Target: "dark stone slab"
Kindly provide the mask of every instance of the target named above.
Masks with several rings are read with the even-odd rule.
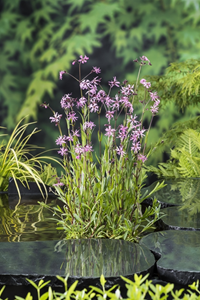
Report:
[[[193,206],[191,210],[189,210],[186,207],[184,210],[184,206],[172,206],[174,207],[169,207],[162,209],[162,212],[166,215],[157,223],[159,223],[159,227],[165,230],[165,229],[182,230],[200,230],[200,212],[197,211],[196,214]]]
[[[84,288],[93,285],[100,286],[99,279],[102,273],[107,280],[106,287],[109,288],[114,284],[124,285],[125,284],[119,276],[122,275],[133,280],[133,274],[144,274],[148,273],[152,274],[154,269],[155,261],[153,254],[144,246],[137,244],[120,240],[115,240],[103,239],[99,240],[95,239],[83,239],[79,240],[47,241],[31,242],[9,243],[0,243],[0,285],[27,285],[26,277],[37,283],[39,280],[43,279],[46,281],[51,280],[51,286],[60,287],[64,285],[55,277],[58,275],[64,277],[69,274],[68,284],[71,285],[75,280],[79,280],[78,288]]]
[[[47,196],[48,193],[48,197],[52,197],[56,198],[55,194],[51,192],[51,190],[49,186],[45,185],[45,188],[44,187],[42,184],[38,183],[38,185],[34,182],[28,182],[28,187],[25,182],[24,185],[18,180],[17,179],[17,183],[22,199],[25,195],[25,197],[29,196],[33,199],[35,197],[41,196],[41,190],[44,196]],[[9,197],[13,197],[12,196],[16,197],[16,194],[18,197],[18,192],[14,181],[13,178],[10,178],[9,180],[8,193]],[[40,186],[40,190],[39,188]],[[45,189],[46,188],[46,191]]]
[[[177,284],[186,285],[191,284],[195,281],[200,280],[200,266],[199,262],[200,252],[199,253],[200,245],[200,231],[170,230],[165,231],[152,233],[148,235],[141,239],[140,244],[148,247],[156,256],[158,260],[156,263],[158,276],[162,279]]]

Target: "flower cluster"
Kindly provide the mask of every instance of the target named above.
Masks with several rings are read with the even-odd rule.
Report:
[[[143,124],[137,120],[137,116],[133,114],[134,109],[132,100],[137,93],[134,85],[130,85],[126,80],[121,84],[115,76],[108,83],[108,94],[100,86],[101,79],[97,76],[92,79],[87,78],[93,73],[99,74],[102,71],[97,67],[93,67],[90,73],[81,80],[77,79],[81,93],[81,97],[78,99],[73,98],[70,94],[65,94],[62,98],[60,103],[65,112],[65,118],[67,122],[68,135],[60,135],[56,140],[56,144],[60,146],[58,153],[64,156],[73,151],[76,155],[76,159],[81,159],[81,157],[87,153],[91,153],[93,150],[89,136],[96,126],[89,118],[90,113],[96,113],[100,116],[100,112],[105,111],[105,116],[107,120],[107,124],[104,125],[105,130],[104,134],[109,140],[116,141],[111,143],[115,153],[121,157],[128,155],[129,149],[133,155],[143,162],[146,160],[144,153],[140,154],[142,147],[142,142],[146,129],[143,128]],[[157,92],[150,91],[151,83],[146,81],[145,79],[141,79],[140,82],[147,91],[149,96],[148,103],[152,100],[153,104],[149,107],[153,117],[158,112],[158,108],[160,101]],[[82,118],[84,120],[80,129],[74,130],[75,125],[78,118],[77,110],[81,110]],[[61,115],[54,111],[54,116],[50,118],[51,122],[54,122],[56,126],[60,124]],[[89,58],[81,55],[79,59],[72,62],[73,66],[75,63],[82,64],[87,62]],[[147,64],[152,65],[146,56],[140,56],[140,65]],[[124,114],[126,120],[121,124],[117,124],[118,117],[122,114]],[[114,87],[119,89],[118,93],[113,97],[111,97],[111,91]],[[86,142],[82,143],[82,131],[86,133]],[[60,71],[60,79],[62,79],[63,74],[70,74],[65,71]],[[43,107],[48,107],[45,103]],[[133,61],[138,62],[138,60]]]
[[[160,100],[159,101],[160,97],[157,94],[157,92],[154,92],[154,93],[148,89],[151,87],[151,83],[146,81],[145,79],[141,79],[140,82],[148,91],[150,96],[151,100],[152,101],[154,102],[150,109],[150,110],[154,116],[157,112],[158,113],[159,106]]]

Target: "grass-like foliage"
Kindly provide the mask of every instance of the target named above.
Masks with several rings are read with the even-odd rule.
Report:
[[[51,110],[54,115],[49,119],[58,127],[60,135],[55,142],[60,146],[59,154],[63,157],[63,162],[66,172],[65,176],[60,178],[55,186],[58,198],[64,203],[63,207],[55,207],[54,213],[58,219],[60,229],[64,229],[68,238],[111,238],[131,240],[137,241],[142,234],[153,226],[159,217],[159,205],[154,201],[153,206],[142,211],[142,202],[152,194],[141,195],[141,189],[146,177],[144,165],[150,153],[146,151],[146,144],[153,118],[158,111],[159,101],[159,96],[150,89],[151,83],[143,79],[139,80],[142,67],[146,65],[151,65],[150,61],[144,55],[134,62],[139,64],[139,70],[136,85],[131,85],[125,80],[122,84],[114,77],[109,83],[108,93],[104,91],[100,83],[102,79],[97,76],[89,80],[94,73],[99,74],[102,70],[94,66],[91,72],[82,78],[81,65],[87,62],[89,58],[81,55],[79,60],[75,60],[72,64],[76,66],[78,64],[79,75],[77,79],[66,71],[60,71],[60,79],[67,74],[74,78],[77,82],[77,88],[80,92],[80,99],[75,99],[69,94],[65,94],[61,100],[61,106],[65,112],[66,134],[63,134],[60,121],[63,116],[52,109],[48,104],[44,103],[42,106]],[[147,109],[151,114],[151,120],[148,128],[144,129],[143,118]],[[99,143],[99,153],[94,153],[92,138],[95,132]],[[138,121],[133,106],[140,103],[143,113]],[[140,85],[143,92],[143,101],[139,102],[138,91]],[[157,185],[151,193],[163,187],[163,183]],[[105,125],[101,127],[101,119],[104,114]],[[96,117],[97,123],[91,122],[91,115]]]
[[[31,133],[27,135],[25,133],[27,127],[35,123],[35,122],[24,124],[22,124],[22,119],[16,126],[12,132],[10,136],[8,141],[2,139],[0,146],[0,190],[5,191],[8,189],[9,179],[11,176],[13,178],[20,198],[21,197],[17,181],[18,180],[29,189],[28,181],[35,181],[43,197],[47,197],[47,191],[44,183],[40,176],[41,172],[44,172],[43,167],[43,162],[45,165],[45,159],[50,159],[56,161],[55,159],[47,156],[35,156],[31,153],[37,146],[32,145],[28,143],[31,138],[34,134],[38,132],[37,128],[33,129]],[[40,186],[43,186],[46,194],[45,196]],[[6,134],[0,134],[1,139]]]
[[[142,278],[142,275],[139,276],[135,273],[133,281],[121,276],[125,283],[127,291],[127,297],[121,297],[120,287],[116,285],[112,287],[108,290],[106,288],[106,281],[103,275],[101,275],[100,280],[101,288],[90,286],[89,292],[87,289],[80,290],[76,289],[77,283],[78,285],[78,280],[73,283],[69,288],[67,283],[68,275],[65,279],[59,276],[56,277],[63,282],[65,293],[60,293],[56,292],[49,286],[47,292],[43,293],[41,290],[51,282],[49,281],[45,282],[41,279],[38,285],[31,280],[27,279],[30,284],[37,290],[37,300],[47,300],[45,299],[54,300],[59,300],[63,299],[68,300],[72,299],[81,300],[86,300],[95,299],[102,300],[107,299],[116,300],[120,299],[135,300],[143,300],[148,299],[159,300],[168,299],[168,298],[176,300],[196,300],[200,298],[199,281],[192,283],[194,284],[189,285],[187,290],[183,288],[179,290],[174,290],[174,284],[169,283],[164,286],[159,284],[153,285],[151,280],[147,280],[148,274]],[[30,292],[23,298],[19,296],[15,296],[15,300],[32,300],[33,298]],[[5,285],[0,291],[0,297],[2,297],[3,292],[5,288]],[[4,298],[0,298],[1,300]]]

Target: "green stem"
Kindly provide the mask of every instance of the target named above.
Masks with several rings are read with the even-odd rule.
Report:
[[[100,114],[98,114],[98,125],[99,129],[98,134],[99,132],[99,150],[100,164],[101,162],[101,134],[100,119]]]
[[[140,63],[140,67],[138,73],[135,87],[135,91],[137,92],[138,84],[139,79],[142,66]],[[132,102],[132,106],[134,102],[134,99],[135,95],[133,95]]]

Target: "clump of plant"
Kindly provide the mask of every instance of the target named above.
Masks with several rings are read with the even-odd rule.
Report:
[[[38,147],[28,144],[29,140],[34,134],[38,132],[37,128],[33,129],[31,133],[25,136],[25,132],[28,126],[36,122],[21,125],[22,119],[16,126],[13,131],[8,141],[2,139],[0,146],[0,190],[5,192],[8,188],[9,178],[12,177],[15,183],[19,196],[21,197],[19,188],[17,183],[17,179],[18,180],[29,189],[28,181],[35,181],[43,197],[47,197],[43,193],[41,188],[43,185],[46,195],[48,194],[44,183],[40,176],[41,172],[44,172],[43,164],[45,164],[45,159],[50,159],[56,161],[55,159],[47,156],[34,156],[31,152]],[[0,134],[0,138],[6,135],[4,134]]]
[[[57,182],[55,186],[57,195],[64,204],[62,210],[59,206],[54,209],[54,213],[59,217],[59,222],[65,230],[67,238],[93,237],[104,238],[114,238],[130,240],[138,240],[139,236],[152,227],[159,217],[159,206],[155,200],[152,207],[142,211],[142,202],[156,190],[162,188],[163,184],[158,184],[151,193],[141,197],[141,189],[146,177],[144,165],[150,153],[146,153],[146,144],[151,125],[154,117],[158,112],[160,100],[158,94],[151,90],[151,83],[143,79],[139,80],[142,67],[146,65],[151,65],[150,61],[144,56],[134,61],[140,65],[136,85],[130,85],[126,80],[121,84],[115,76],[108,84],[108,92],[101,87],[101,78],[97,75],[102,71],[97,67],[93,67],[90,73],[82,78],[81,66],[90,58],[81,56],[79,60],[73,61],[73,65],[78,64],[79,74],[77,79],[66,71],[60,71],[60,80],[66,74],[72,76],[77,82],[77,87],[80,91],[80,96],[77,100],[70,93],[63,96],[61,100],[61,106],[65,113],[67,133],[63,134],[60,122],[63,115],[56,112],[46,103],[41,105],[46,108],[50,108],[53,113],[50,119],[59,129],[59,136],[55,143],[61,147],[58,152],[63,158],[63,162],[66,172],[65,176]],[[143,118],[147,109],[151,114],[151,120],[148,128],[144,129]],[[94,152],[92,141],[92,134],[97,135],[99,144],[99,154]],[[142,107],[142,114],[139,120],[134,113],[134,103],[140,103]],[[138,99],[137,92],[140,85],[143,89],[142,98]],[[103,114],[106,119],[103,130],[100,125]],[[97,124],[91,121],[91,114],[97,120]],[[94,74],[98,76],[91,78]],[[95,162],[94,155],[97,161]]]

